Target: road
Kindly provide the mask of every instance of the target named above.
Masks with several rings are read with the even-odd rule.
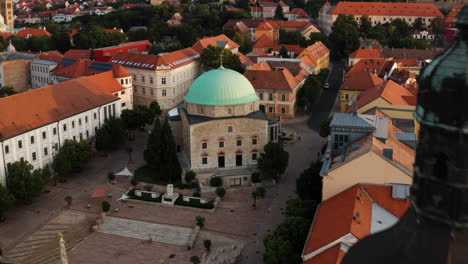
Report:
[[[286,145],[285,149],[289,152],[290,155],[288,168],[279,184],[268,191],[274,192],[274,197],[271,202],[270,207],[270,213],[263,219],[259,219],[256,237],[256,239],[248,244],[243,252],[242,257],[239,263],[246,264],[256,264],[263,263],[263,254],[265,250],[263,244],[263,239],[285,220],[284,212],[287,200],[293,198],[297,197],[295,190],[296,189],[295,182],[304,169],[306,169],[315,158],[325,140],[319,136],[318,131],[320,122],[328,117],[334,105],[335,101],[342,78],[344,63],[340,62],[333,62],[334,66],[329,78],[330,89],[324,90],[320,98],[312,108],[310,116],[306,115],[289,120],[282,121],[282,129],[296,133],[300,136],[300,140],[290,145]]]

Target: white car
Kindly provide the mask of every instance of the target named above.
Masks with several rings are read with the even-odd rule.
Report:
[[[326,82],[323,87],[324,89],[328,89],[329,88],[329,84],[330,83]]]

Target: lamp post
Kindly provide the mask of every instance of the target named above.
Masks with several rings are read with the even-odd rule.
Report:
[[[420,124],[420,135],[416,153],[416,160],[414,168],[414,180],[411,190],[412,205],[400,222],[390,229],[365,238],[350,249],[343,260],[344,264],[388,263],[411,264],[421,263],[428,264],[451,263],[449,264],[468,263],[468,103],[468,24],[468,5],[461,10],[456,22],[459,29],[458,39],[446,52],[438,57],[424,69],[421,75],[415,117]]]

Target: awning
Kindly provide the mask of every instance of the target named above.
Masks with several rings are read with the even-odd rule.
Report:
[[[127,167],[125,167],[125,169],[120,172],[115,174],[117,176],[121,176],[132,177],[133,175]]]

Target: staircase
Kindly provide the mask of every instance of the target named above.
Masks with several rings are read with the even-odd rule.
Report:
[[[85,215],[64,214],[58,217],[35,233],[30,237],[19,244],[6,254],[14,263],[23,264],[40,264],[55,263],[60,257],[60,246],[58,233],[63,232],[65,242],[67,251],[73,248],[89,234],[91,233],[91,226],[93,225],[93,221]]]

